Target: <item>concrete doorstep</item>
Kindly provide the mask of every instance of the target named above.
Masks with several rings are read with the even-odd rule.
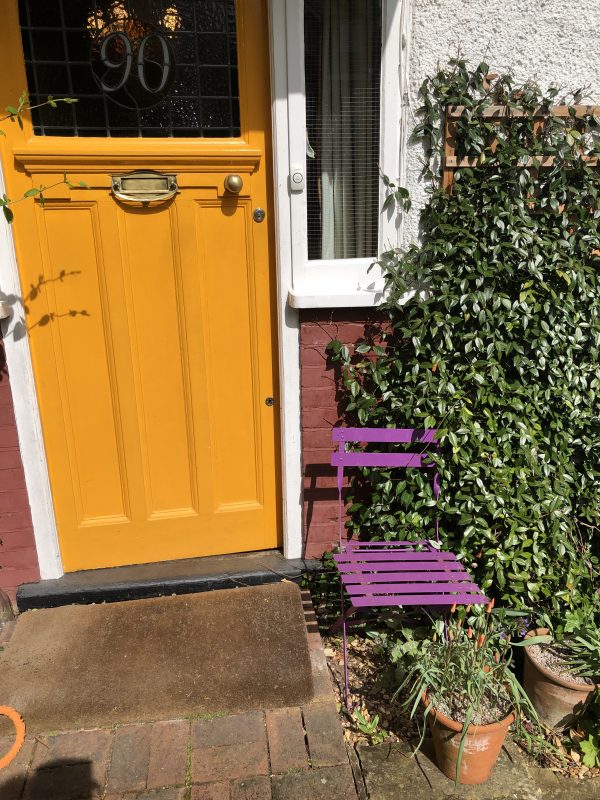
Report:
[[[255,710],[231,714],[217,714],[61,732],[47,732],[28,736],[22,750],[10,766],[0,772],[0,800],[353,800],[357,795],[334,699],[333,690],[309,595],[303,594],[313,689],[312,698],[303,705]],[[0,730],[0,753],[7,752],[12,740]],[[10,640],[5,636],[5,646],[10,649]]]

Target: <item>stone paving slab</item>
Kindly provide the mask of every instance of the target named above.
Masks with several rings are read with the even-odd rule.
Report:
[[[384,744],[373,746],[359,746],[357,750],[369,800],[489,800],[574,800],[598,800],[600,796],[600,780],[573,780],[557,777],[552,771],[530,766],[518,748],[511,743],[507,743],[501,754],[489,781],[479,786],[457,786],[443,775],[436,766],[431,742],[426,740],[422,749],[415,757],[406,743]]]
[[[26,777],[33,755],[34,748],[36,743],[31,738],[26,740],[21,750],[13,762],[6,768],[0,772],[0,800],[12,800],[12,795],[20,798],[25,784]],[[6,753],[11,745],[13,740],[7,737],[2,737],[0,740],[0,752]]]
[[[303,771],[309,769],[309,764],[301,711],[299,708],[283,708],[268,711],[266,715],[266,722],[272,773],[277,774],[282,774],[292,770],[298,770]]]
[[[171,785],[180,785],[185,783],[187,766],[187,754],[190,731],[190,721],[162,721],[153,725],[150,744],[150,753],[147,777],[147,786],[150,790]]]
[[[308,745],[311,763],[312,767],[327,767],[347,763],[347,754],[344,739],[335,733],[340,725],[338,714],[333,702],[327,703],[314,703],[303,708],[304,723],[308,741]]]
[[[274,777],[272,785],[272,800],[347,800],[356,796],[352,774],[349,764],[334,767],[315,769],[305,772],[293,772],[283,776]]]
[[[110,794],[128,790],[143,790],[147,788],[146,784],[149,767],[150,751],[150,744],[152,733],[152,725],[125,725],[116,730],[113,740],[112,756],[108,773],[107,790]]]

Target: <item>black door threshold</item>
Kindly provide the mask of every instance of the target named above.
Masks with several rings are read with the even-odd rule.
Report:
[[[60,578],[21,585],[17,592],[18,611],[55,607],[72,604],[103,603],[249,586],[278,582],[283,579],[299,582],[303,572],[316,570],[320,565],[320,561],[300,559],[285,559],[279,551],[268,551],[198,558],[69,573]]]

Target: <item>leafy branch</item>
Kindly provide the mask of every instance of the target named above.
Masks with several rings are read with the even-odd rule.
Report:
[[[76,103],[77,99],[69,98],[55,98],[49,95],[46,101],[36,104],[31,104],[27,92],[23,92],[16,106],[9,105],[5,107],[6,114],[0,117],[0,125],[8,120],[12,123],[16,123],[22,130],[23,126],[23,113],[46,106],[56,108],[59,103],[70,104]],[[69,188],[75,188],[75,185],[69,182],[65,173],[62,180],[48,186],[33,187],[26,191],[21,198],[13,200],[5,194],[0,198],[0,206],[7,222],[12,224],[14,216],[11,206],[30,198],[36,198],[43,207],[45,200],[44,192],[61,185],[65,185]],[[77,186],[87,189],[87,183],[79,182]],[[0,136],[6,136],[5,131],[0,126]]]

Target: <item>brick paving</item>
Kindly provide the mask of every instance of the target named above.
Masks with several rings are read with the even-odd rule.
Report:
[[[306,706],[253,711],[236,715],[171,720],[118,726],[112,728],[49,734],[29,738],[15,761],[0,773],[0,800],[339,800],[354,800],[356,793],[319,635],[314,624],[309,623],[308,630],[315,694],[313,700]],[[9,739],[0,739],[0,753],[8,750]],[[306,611],[311,608],[305,598]]]

